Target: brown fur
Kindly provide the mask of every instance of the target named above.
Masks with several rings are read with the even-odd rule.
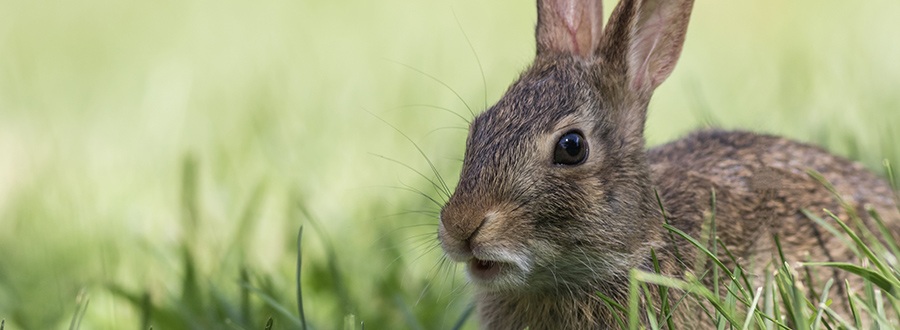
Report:
[[[656,191],[662,198],[668,222],[696,237],[710,208],[710,192],[715,190],[718,233],[731,252],[754,267],[754,277],[772,260],[774,234],[779,236],[790,261],[821,260],[857,261],[847,248],[800,212],[806,208],[821,216],[824,207],[846,219],[846,212],[825,188],[805,173],[810,169],[821,172],[855,208],[868,203],[879,211],[895,232],[900,233],[900,216],[888,185],[860,165],[830,154],[819,148],[773,136],[744,132],[704,131],[647,151],[643,136],[646,108],[654,88],[668,76],[679,56],[692,1],[623,1],[615,10],[597,48],[585,54],[583,47],[595,36],[573,38],[557,31],[581,31],[546,25],[577,21],[602,15],[573,11],[574,18],[559,17],[558,2],[543,0],[539,2],[538,55],[531,67],[513,84],[502,99],[471,123],[459,186],[442,210],[438,236],[447,255],[456,261],[488,260],[498,262],[504,275],[493,281],[475,281],[478,314],[485,329],[614,328],[610,313],[595,293],[601,292],[624,303],[630,269],[651,269],[650,250],[657,251],[665,274],[679,277],[694,259],[686,242],[666,234],[661,225],[665,220],[657,204]],[[588,160],[577,166],[554,165],[552,151],[558,138],[574,128],[583,133],[588,145]],[[695,324],[701,315],[687,304],[676,316],[678,324]],[[815,280],[822,281],[838,273],[821,271]],[[576,7],[597,10],[600,1]],[[859,212],[870,226],[871,219]]]

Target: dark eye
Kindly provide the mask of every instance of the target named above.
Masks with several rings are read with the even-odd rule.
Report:
[[[581,163],[585,160],[587,153],[587,147],[585,139],[580,132],[570,131],[562,136],[556,144],[554,152],[554,163],[565,165],[576,165]]]

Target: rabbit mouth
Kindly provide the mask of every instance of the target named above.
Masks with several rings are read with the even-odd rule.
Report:
[[[502,262],[472,258],[468,265],[469,271],[473,278],[480,281],[490,281],[499,276],[502,271],[506,268]]]
[[[521,252],[511,251],[494,248],[479,247],[463,261],[466,267],[468,278],[471,283],[482,289],[486,289],[490,291],[501,290],[514,290],[525,283],[532,268],[532,264],[528,256]]]

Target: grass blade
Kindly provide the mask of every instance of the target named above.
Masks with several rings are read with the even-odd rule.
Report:
[[[897,288],[894,283],[883,276],[879,273],[872,270],[849,263],[837,262],[809,262],[802,265],[814,267],[820,266],[836,268],[852,273],[876,285],[886,292],[896,296]]]
[[[355,330],[357,322],[356,323],[356,318],[354,314],[349,314],[345,316],[344,321],[344,325],[343,329],[346,330]]]
[[[346,309],[351,306],[351,301],[348,290],[344,284],[343,275],[338,266],[336,250],[333,243],[318,220],[313,216],[311,211],[306,206],[299,198],[294,198],[296,207],[312,226],[314,231],[318,233],[324,246],[327,262],[327,266],[332,276],[336,279],[333,283],[334,287],[340,302],[340,306]]]
[[[834,281],[833,279],[829,279],[826,283],[823,289],[816,311],[815,318],[813,322],[812,329],[818,329],[820,328],[824,311],[828,307],[827,304],[828,300],[827,298],[832,285],[833,285]]]
[[[668,329],[675,329],[674,322],[672,318],[671,308],[669,301],[668,287],[662,286],[657,286],[660,299],[661,303],[660,312],[661,310],[661,316],[665,319]],[[655,249],[651,249],[651,257],[654,269],[657,274],[662,274],[661,269],[658,258],[655,252]]]
[[[867,212],[873,220],[874,219],[879,230],[891,253],[896,257],[900,257],[900,248],[897,243],[897,238],[893,237],[890,230],[884,222],[882,218],[875,209],[868,207]]]
[[[632,286],[638,286],[637,281],[658,285],[662,285],[681,290],[698,295],[706,299],[716,310],[719,313],[732,324],[744,324],[734,316],[733,311],[726,309],[718,297],[713,294],[710,290],[700,283],[693,283],[656,274],[634,269],[631,277],[633,280]],[[637,306],[631,306],[630,312],[636,312]],[[637,317],[634,315],[630,315],[633,319]],[[631,293],[633,298],[635,293]]]
[[[675,227],[668,224],[663,224],[664,228],[687,240],[690,244],[697,248],[704,254],[712,260],[720,269],[724,270],[730,279],[734,279],[733,273],[710,251],[705,247],[698,241],[686,233]]]
[[[625,322],[620,315],[628,313],[624,306],[616,302],[607,296],[599,292],[596,292],[600,298],[610,310],[613,317],[616,323],[619,327],[619,329],[627,329]]]
[[[835,215],[826,209],[825,212],[839,224],[845,232],[857,245],[860,250],[875,266],[882,274],[892,274],[892,270],[880,259],[876,257],[874,253],[862,239],[858,236],[842,221]],[[886,279],[892,283],[892,287],[898,287],[900,284],[897,278],[888,278]],[[891,288],[890,294],[897,297],[897,293]]]
[[[801,211],[808,218],[812,220],[825,229],[835,237],[839,239],[843,245],[851,249],[854,254],[859,255],[860,253],[858,249],[854,243],[845,235],[842,232],[820,217],[814,214],[808,210],[805,209]]]
[[[82,289],[76,297],[76,307],[68,329],[71,330],[75,330],[80,329],[80,325],[89,304],[90,300],[87,296],[87,293]]]
[[[743,280],[743,286],[741,286],[741,292],[746,294],[750,294],[743,288],[752,288],[751,282],[749,280],[744,269],[736,256],[729,250],[725,244],[721,239],[717,238],[717,243],[719,246],[736,266],[736,270],[740,271],[740,275],[739,278]],[[734,272],[737,274],[738,272]],[[749,298],[749,296],[746,297]]]
[[[857,307],[853,298],[854,296],[852,288],[848,280],[845,280],[845,285],[846,293],[849,303],[849,308],[853,317],[855,326],[860,328],[862,325],[861,318]]]
[[[654,330],[659,330],[660,328],[657,318],[656,311],[653,310],[653,306],[650,302],[650,299],[645,299],[644,312],[647,318],[649,329]],[[651,290],[647,284],[642,282],[641,287],[645,297],[652,297]]]
[[[305,325],[286,308],[281,304],[274,298],[270,296],[263,291],[259,289],[248,284],[242,283],[241,285],[245,287],[253,292],[262,299],[264,303],[276,311],[281,314],[292,323],[294,327],[300,328]]]
[[[883,165],[885,168],[887,176],[889,183],[894,191],[896,192],[900,192],[900,187],[898,187],[898,183],[895,177],[892,165],[889,160],[885,159],[883,161]]]
[[[459,318],[452,328],[450,329],[457,330],[461,330],[464,325],[473,312],[475,308],[475,304],[470,304]]]
[[[301,269],[302,269],[302,238],[303,228],[304,227],[300,226],[297,237],[297,261],[295,281],[296,289],[296,295],[298,310],[298,314],[301,325],[301,329],[306,329],[306,318],[304,312],[302,294]]]
[[[399,309],[401,311],[407,327],[407,329],[419,330],[423,329],[423,328],[418,319],[417,319],[407,303],[405,303],[401,296],[395,294],[394,298],[394,303]]]
[[[746,316],[745,321],[741,329],[744,330],[749,330],[751,322],[754,318],[753,317],[757,310],[757,305],[761,296],[763,291],[763,287],[759,287],[756,292],[750,305]]]
[[[640,287],[640,283],[638,280],[636,274],[640,271],[633,269],[629,278],[629,283],[628,318],[628,326],[630,330],[638,330],[640,327],[639,319]]]

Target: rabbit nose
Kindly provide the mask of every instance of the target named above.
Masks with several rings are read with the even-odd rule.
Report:
[[[449,205],[443,209],[440,215],[440,221],[449,237],[464,243],[468,247],[472,238],[476,236],[477,231],[487,222],[488,222],[495,212],[488,209],[467,203],[453,203],[456,205]]]
[[[472,244],[470,242],[472,238],[485,221],[487,217],[486,216],[466,217],[455,218],[442,215],[440,220],[447,234],[454,239],[464,243],[467,248]]]
[[[439,238],[442,247],[447,255],[454,261],[461,262],[469,260],[474,256],[475,252],[478,248],[478,232],[485,220],[483,217],[475,218],[467,218],[471,221],[459,220],[451,220],[446,217],[441,217],[441,224],[439,232]],[[481,219],[479,220],[471,220],[473,219]]]

